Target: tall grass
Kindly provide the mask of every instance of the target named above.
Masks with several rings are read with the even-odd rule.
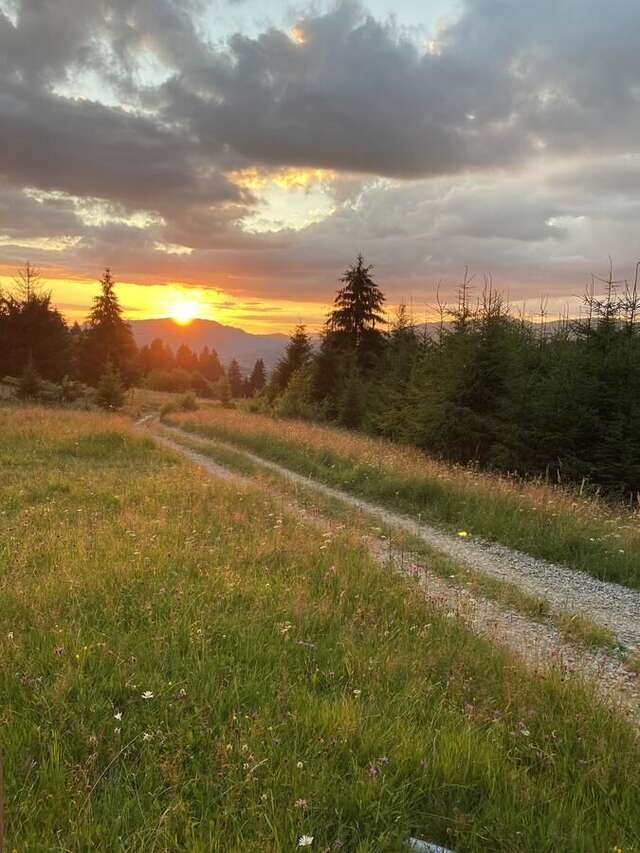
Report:
[[[207,411],[174,417],[171,421],[197,434],[234,443],[301,473],[417,518],[494,540],[527,553],[579,569],[601,578],[640,589],[640,524],[637,514],[592,499],[586,499],[566,489],[485,474],[469,468],[446,465],[411,448],[329,427],[297,421],[282,421],[214,406]]]
[[[407,835],[417,835],[464,851],[603,851],[640,845],[640,746],[626,723],[597,704],[588,688],[557,673],[536,676],[419,597],[407,581],[381,572],[358,542],[342,531],[322,537],[259,490],[217,481],[131,433],[118,417],[26,408],[0,411],[1,518],[0,535],[0,714],[7,803],[8,850],[261,851],[293,850],[301,834],[314,836],[312,849],[400,850]]]

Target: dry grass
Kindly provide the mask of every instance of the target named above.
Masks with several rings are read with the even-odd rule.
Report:
[[[286,421],[215,406],[204,411],[174,417],[172,421],[202,435],[221,438],[256,452],[293,469],[415,516],[507,544],[538,556],[586,570],[596,576],[640,587],[640,516],[621,507],[612,506],[599,499],[581,496],[567,488],[483,473],[472,468],[445,464],[413,448],[334,428],[298,421]]]
[[[590,853],[639,845],[640,751],[630,727],[596,702],[589,688],[556,672],[534,678],[507,654],[476,637],[417,595],[409,582],[380,571],[358,542],[343,532],[325,540],[263,492],[213,480],[132,432],[119,416],[24,407],[0,410],[0,697],[10,850],[292,851],[300,834],[314,835],[313,849],[326,850],[340,840],[346,850],[399,851],[409,833],[447,844],[457,852],[578,850]]]

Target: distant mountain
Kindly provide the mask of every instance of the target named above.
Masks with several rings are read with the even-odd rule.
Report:
[[[191,349],[198,352],[205,346],[216,350],[221,360],[226,366],[234,357],[245,371],[252,369],[256,359],[263,358],[267,369],[272,369],[284,350],[289,337],[282,334],[251,334],[239,328],[225,325],[213,320],[195,319],[187,325],[180,325],[168,318],[129,321],[136,343],[140,346],[151,343],[152,339],[159,338],[173,349],[174,353],[181,344],[185,344]]]

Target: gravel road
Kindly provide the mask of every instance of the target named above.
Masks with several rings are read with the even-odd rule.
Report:
[[[383,566],[411,575],[426,598],[465,624],[468,629],[514,652],[535,672],[543,673],[555,667],[564,672],[578,674],[590,680],[603,700],[616,708],[640,730],[640,679],[628,670],[618,658],[602,649],[586,650],[568,643],[550,621],[538,622],[430,572],[427,566],[407,559],[408,555],[393,546],[383,537],[373,535],[369,529],[362,539],[374,558]],[[526,567],[526,577],[538,578],[541,584],[548,583],[556,591],[556,579],[548,575],[557,570],[565,574],[571,571],[490,543],[462,540],[422,524],[419,534],[425,542],[480,571],[487,571],[486,566],[497,560],[506,574],[490,573],[517,582],[521,568]],[[221,442],[212,442],[240,453],[256,464],[273,471],[290,481],[314,488],[320,493],[340,499],[392,525],[402,527],[414,534],[418,533],[415,521],[395,514],[299,475],[253,454]],[[220,465],[207,456],[168,437],[166,433],[171,432],[203,446],[212,443],[163,424],[162,432],[153,428],[153,437],[160,444],[180,454],[215,476],[243,487],[256,487],[256,481]],[[344,527],[290,501],[288,508],[309,522],[337,532]],[[586,576],[599,592],[587,590],[588,600],[617,585],[604,584]],[[531,590],[548,597],[547,587],[535,585]],[[570,599],[558,592],[558,602],[566,608]],[[151,427],[154,423],[147,417],[137,425]],[[635,636],[632,626],[624,635]]]
[[[255,464],[272,471],[292,482],[298,483],[357,508],[392,526],[417,536],[427,544],[478,571],[497,578],[517,584],[521,589],[545,599],[553,610],[584,614],[609,629],[619,644],[632,649],[640,649],[640,592],[614,583],[599,580],[586,573],[542,560],[504,546],[475,537],[462,538],[434,527],[395,513],[345,492],[303,476],[250,452],[216,439],[213,443],[223,448],[237,452]],[[193,440],[194,436],[180,429],[163,425],[163,429]]]

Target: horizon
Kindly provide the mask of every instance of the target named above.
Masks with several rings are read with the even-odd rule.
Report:
[[[197,314],[258,333],[286,332],[298,323],[319,326],[344,268],[362,251],[391,305],[413,303],[417,313],[433,302],[436,284],[449,302],[466,264],[480,277],[489,273],[515,306],[548,298],[551,312],[574,309],[590,274],[603,275],[611,254],[618,279],[632,275],[640,213],[635,197],[640,175],[636,138],[640,71],[632,36],[640,23],[640,7],[617,2],[604,21],[591,5],[572,0],[560,8],[546,0],[531,8],[509,2],[498,10],[478,0],[438,0],[427,5],[386,0],[322,2],[284,11],[276,3],[165,0],[152,11],[142,3],[113,13],[96,0],[72,0],[35,10],[24,0],[0,0],[0,110],[4,131],[0,168],[0,282],[4,286],[27,260],[40,267],[59,309],[72,321],[86,315],[104,266],[113,268],[127,318],[171,315],[177,302],[197,301]],[[607,58],[615,45],[615,70]]]

